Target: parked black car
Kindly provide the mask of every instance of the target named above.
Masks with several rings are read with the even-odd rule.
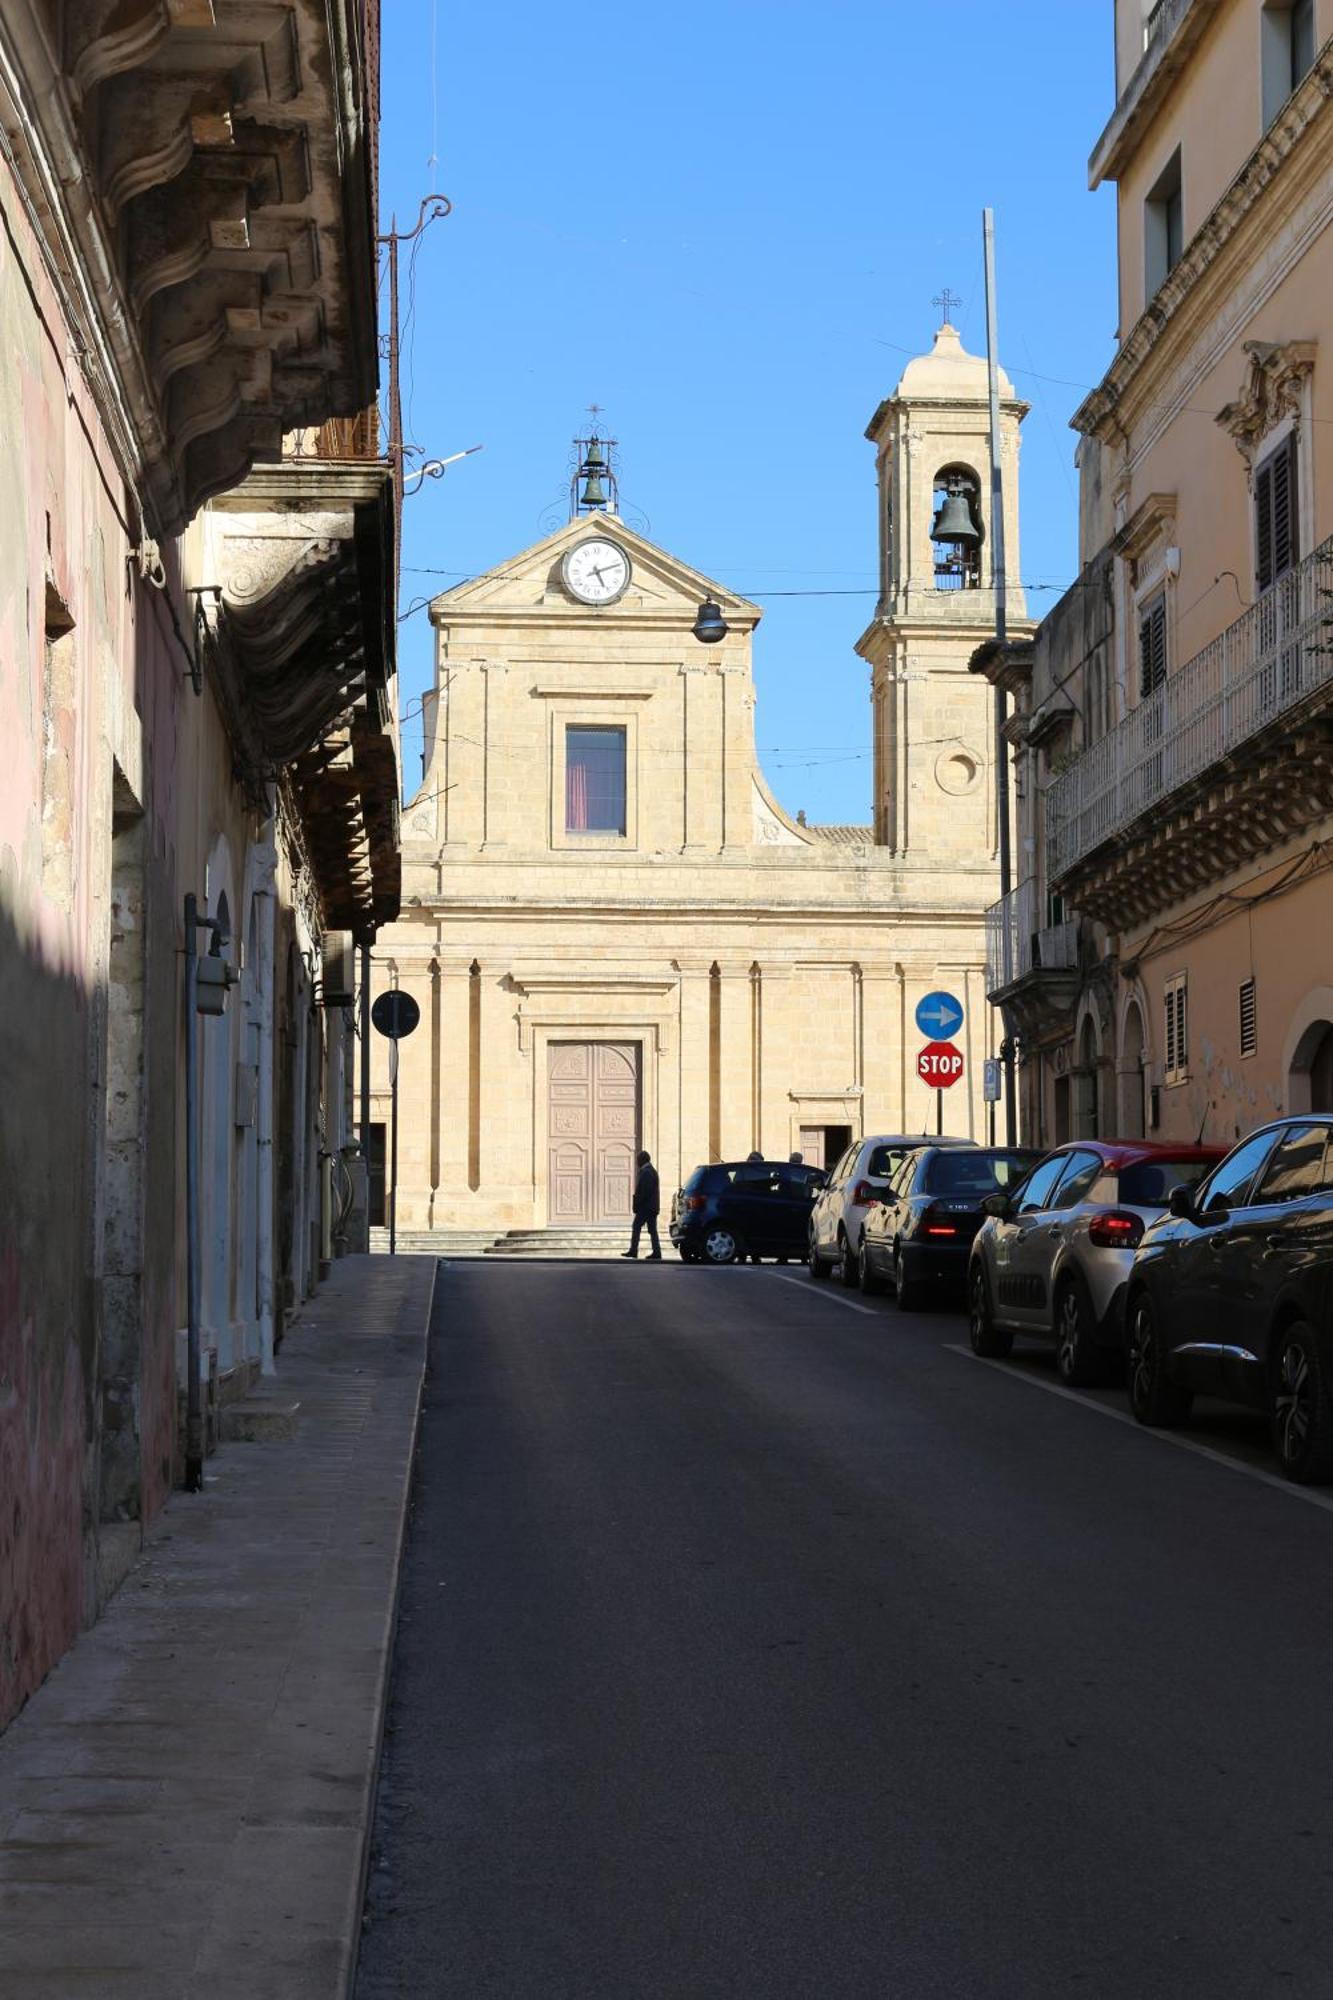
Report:
[[[863,1230],[859,1270],[861,1289],[871,1294],[893,1285],[899,1305],[909,1310],[923,1303],[929,1288],[961,1292],[965,1287],[970,1247],[983,1219],[982,1202],[989,1196],[1012,1192],[1042,1156],[1039,1151],[1022,1149],[937,1147],[927,1146],[908,1156],[897,1169],[886,1192],[870,1207]]]
[[[765,1160],[698,1166],[674,1198],[668,1232],[683,1261],[722,1264],[764,1257],[800,1261],[805,1257],[811,1206],[826,1177],[821,1169],[805,1165]]]
[[[1219,1396],[1266,1412],[1282,1471],[1292,1480],[1314,1483],[1333,1475],[1333,1117],[1295,1116],[1271,1123],[1242,1140],[1197,1187],[1173,1189],[1168,1216],[1148,1230],[1135,1257],[1127,1290],[1127,1382],[1132,1412],[1145,1425],[1170,1426],[1185,1420],[1195,1393]]]

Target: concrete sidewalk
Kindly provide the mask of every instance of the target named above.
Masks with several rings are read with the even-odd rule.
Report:
[[[365,1854],[392,1641],[395,1600],[435,1268],[431,1258],[357,1258],[342,1261],[283,1343],[275,1389],[282,1403],[300,1400],[294,1436],[278,1442],[225,1444],[209,1462],[203,1495],[176,1494],[117,1595],[0,1739],[0,2000],[340,2000],[349,1991],[360,1921]]]

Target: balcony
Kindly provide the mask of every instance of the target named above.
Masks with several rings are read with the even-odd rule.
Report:
[[[1045,1030],[1067,1031],[1068,1010],[1076,994],[1079,977],[1079,925],[1076,918],[1052,925],[1039,925],[1040,902],[1036,880],[1028,879],[987,910],[987,997],[993,1004],[1002,1005],[1009,1023],[1027,1040],[1039,1039]]]
[[[1158,0],[1144,23],[1144,52],[1118,97],[1116,106],[1089,160],[1089,186],[1095,189],[1104,180],[1118,178],[1138,139],[1200,39],[1220,0]]]
[[[1333,743],[1333,544],[1330,538],[1311,554],[1054,781],[1046,796],[1046,836],[1049,877],[1083,913],[1111,921],[1127,913],[1145,914],[1293,834],[1333,807],[1330,755]]]

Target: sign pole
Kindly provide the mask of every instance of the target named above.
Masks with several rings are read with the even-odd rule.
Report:
[[[983,209],[983,248],[985,284],[991,477],[991,546],[996,638],[1001,650],[1007,642],[1007,577],[1002,466],[993,210]],[[994,699],[994,738],[1001,904],[1002,975],[1006,988],[1013,977],[1012,938],[1009,903],[1012,881],[1008,742],[1005,730],[1007,703],[1003,685],[996,684]],[[1006,1145],[1016,1145],[1016,1115],[1012,1039],[1007,1032],[1002,1047]]]
[[[943,1088],[936,1088],[936,1136],[943,1136]]]
[[[392,1098],[391,1103],[391,1171],[389,1205],[389,1255],[396,1255],[396,1210],[398,1171],[398,1111],[399,1089],[399,1056],[398,1043],[396,1038],[390,1042],[389,1061]]]

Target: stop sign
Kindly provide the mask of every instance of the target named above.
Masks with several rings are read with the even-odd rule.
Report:
[[[951,1041],[931,1041],[919,1051],[917,1059],[918,1076],[932,1088],[949,1088],[961,1078],[964,1068],[964,1055]]]

